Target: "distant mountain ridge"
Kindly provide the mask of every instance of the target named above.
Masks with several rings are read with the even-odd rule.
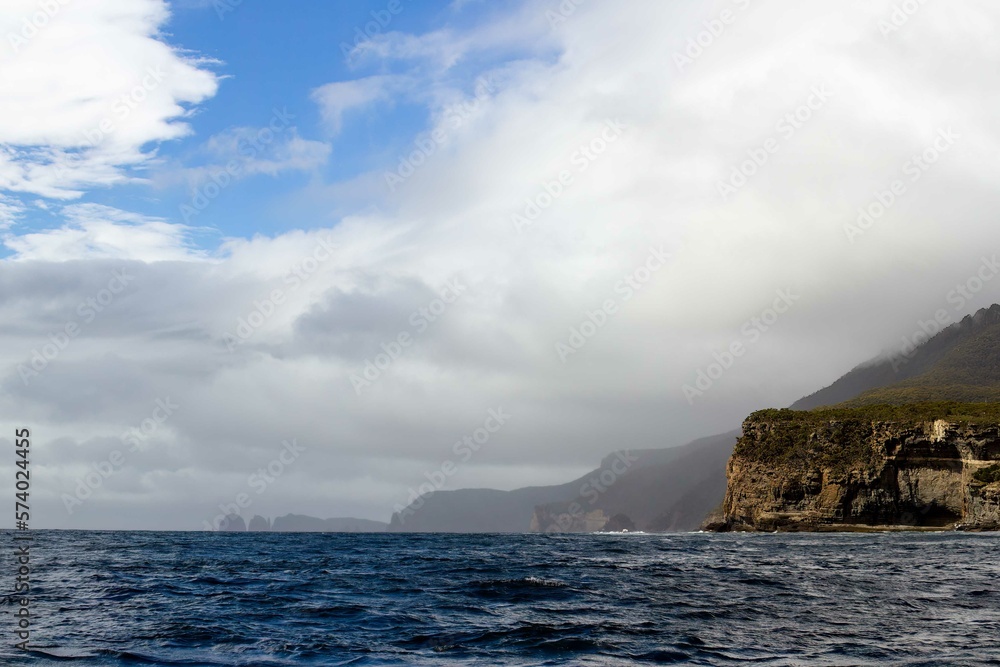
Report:
[[[680,447],[617,452],[606,457],[599,468],[573,481],[561,485],[501,491],[489,489],[466,489],[433,492],[423,496],[402,511],[393,514],[389,530],[396,532],[525,532],[532,530],[543,532],[584,532],[601,529],[616,516],[621,523],[626,517],[638,531],[695,530],[707,513],[720,503],[725,490],[725,465],[739,432],[732,432],[701,439]]]

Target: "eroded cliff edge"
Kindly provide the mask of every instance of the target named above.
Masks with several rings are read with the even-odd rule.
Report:
[[[950,403],[807,411],[763,410],[748,416],[727,469],[727,490],[721,513],[705,529],[716,530],[798,531],[863,530],[891,528],[993,530],[1000,528],[1000,405]]]

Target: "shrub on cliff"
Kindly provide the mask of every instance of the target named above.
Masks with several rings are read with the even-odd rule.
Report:
[[[788,410],[755,412],[744,424],[744,434],[736,445],[734,455],[757,461],[786,464],[800,464],[838,469],[844,469],[875,464],[876,454],[872,445],[873,423],[871,419],[854,416],[832,419],[805,412],[798,413]]]
[[[995,464],[977,471],[973,475],[973,479],[977,482],[984,484],[989,484],[997,482],[1000,482],[1000,464]]]
[[[938,402],[903,405],[876,405],[853,408],[832,408],[801,411],[786,409],[768,409],[755,412],[745,420],[743,436],[738,441],[734,454],[750,460],[780,464],[800,464],[837,470],[876,468],[882,455],[875,443],[876,428],[885,425],[912,426],[941,419],[951,423],[1000,424],[1000,403],[972,403]]]

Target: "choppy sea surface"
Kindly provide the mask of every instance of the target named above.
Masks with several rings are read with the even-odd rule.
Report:
[[[14,606],[6,598],[0,626],[0,665],[621,665],[650,664],[733,665],[1000,665],[1000,536],[988,534],[660,535],[480,535],[304,534],[34,531],[31,652],[14,650]],[[16,564],[9,531],[0,550],[0,585],[11,592]]]

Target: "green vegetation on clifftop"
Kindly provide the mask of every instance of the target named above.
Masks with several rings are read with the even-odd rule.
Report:
[[[856,407],[841,407],[819,408],[811,410],[771,409],[760,410],[751,414],[749,419],[759,418],[769,421],[802,421],[814,423],[853,418],[884,422],[922,422],[942,419],[956,423],[993,423],[1000,422],[1000,402],[978,402],[934,401],[895,405],[887,404],[868,405]]]
[[[940,420],[961,424],[1000,424],[1000,403],[929,402],[904,405],[875,405],[853,408],[823,408],[806,411],[783,409],[768,409],[755,412],[745,420],[743,434],[736,446],[734,455],[750,460],[777,464],[800,463],[840,470],[856,467],[867,467],[878,462],[879,454],[873,446],[873,437],[881,425],[905,425],[916,427],[920,424]]]

